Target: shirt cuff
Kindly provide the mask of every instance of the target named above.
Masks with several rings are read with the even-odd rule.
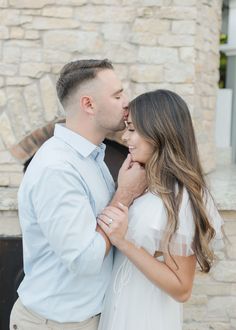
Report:
[[[71,271],[81,275],[92,275],[100,273],[105,256],[106,250],[106,243],[102,235],[97,232],[96,232],[94,237],[91,243],[81,255],[72,263],[71,267]]]

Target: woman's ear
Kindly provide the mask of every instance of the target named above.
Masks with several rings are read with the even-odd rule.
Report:
[[[82,96],[80,100],[80,105],[82,110],[87,113],[93,115],[94,113],[94,104],[93,100],[91,96]]]

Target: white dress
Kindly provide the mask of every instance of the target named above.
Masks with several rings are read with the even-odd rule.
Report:
[[[144,276],[129,260],[129,259],[116,249],[113,270],[111,282],[105,298],[105,304],[98,330],[178,330],[182,329],[182,304],[177,302],[166,293],[157,287]],[[129,211],[129,225],[126,238],[136,245],[144,248],[153,256],[156,250],[165,252],[165,247],[162,240],[166,225],[167,219],[165,208],[161,199],[149,192],[135,200]],[[193,240],[194,230],[194,225],[188,195],[185,189],[179,215],[179,226],[171,244],[170,249],[173,254],[178,255],[187,256],[193,254],[191,246]],[[222,238],[221,231],[222,220],[217,211],[211,199],[207,206],[217,234],[216,237],[220,242]],[[161,256],[157,259],[163,260]]]

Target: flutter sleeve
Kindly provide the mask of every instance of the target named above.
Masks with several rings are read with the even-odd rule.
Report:
[[[166,217],[165,226],[156,226],[155,231],[155,241],[156,251],[167,253],[169,251],[172,255],[183,256],[189,256],[194,254],[193,246],[193,242],[195,233],[195,225],[193,217],[191,205],[188,193],[186,189],[183,190],[183,195],[179,213],[178,224],[176,232],[172,236],[169,241],[169,245],[166,243],[168,238],[168,232],[166,228],[167,220],[167,215]],[[211,224],[215,230],[216,234],[214,238],[210,244],[213,250],[219,249],[223,247],[223,240],[222,229],[223,221],[216,207],[212,198],[208,192],[205,204],[206,202],[206,210]]]

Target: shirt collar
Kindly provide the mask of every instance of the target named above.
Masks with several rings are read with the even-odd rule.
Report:
[[[69,145],[74,149],[79,152],[82,156],[86,158],[90,155],[95,159],[98,157],[104,159],[105,149],[106,147],[104,143],[102,143],[98,146],[94,144],[82,136],[69,129],[63,124],[56,124],[55,126],[54,133],[54,137],[58,138],[58,139],[62,140]]]

